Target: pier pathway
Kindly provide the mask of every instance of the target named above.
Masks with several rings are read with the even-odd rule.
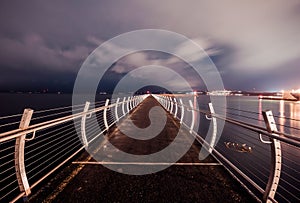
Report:
[[[138,176],[136,175],[127,175],[113,171],[99,164],[85,152],[85,153],[64,170],[74,170],[70,175],[61,175],[61,180],[59,175],[46,186],[30,198],[30,202],[41,201],[52,202],[253,202],[254,200],[227,172],[219,163],[210,156],[203,161],[199,161],[198,156],[200,147],[199,143],[194,142],[190,150],[176,163],[196,163],[196,165],[174,165],[162,171],[152,174]],[[167,121],[165,127],[158,136],[149,140],[137,140],[124,135],[117,126],[110,129],[106,136],[110,143],[119,149],[125,152],[138,155],[144,155],[153,153],[161,150],[168,146],[177,134],[180,125],[178,120],[165,111],[167,117]],[[152,107],[161,105],[151,96],[146,99],[126,117],[121,120],[119,125],[126,127],[131,119],[135,125],[141,128],[147,127],[150,123],[148,116],[149,111]],[[113,161],[114,153],[119,153],[106,147],[105,143],[99,143],[99,151],[104,150]],[[190,139],[190,135],[187,130],[181,138],[182,139]],[[122,165],[120,165],[120,172],[122,172]],[[62,171],[61,174],[68,173]]]

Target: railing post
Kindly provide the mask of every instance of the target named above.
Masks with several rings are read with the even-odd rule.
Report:
[[[103,114],[103,119],[106,130],[110,129],[109,128],[107,120],[107,113],[109,101],[109,99],[106,99],[105,105],[106,109],[105,107]]]
[[[135,104],[136,98],[137,97],[133,96],[132,101],[132,108],[135,108]]]
[[[142,96],[139,96],[137,97],[136,106],[139,105],[141,97]]]
[[[160,97],[159,97],[161,101],[162,106],[165,108],[164,99],[164,97],[162,96]]]
[[[115,113],[116,123],[119,119],[118,114],[118,105],[120,98],[117,98],[115,106]]]
[[[130,109],[129,108],[130,97],[128,97],[127,100],[127,104],[126,105],[127,109],[127,113],[129,113]]]
[[[184,114],[184,107],[181,97],[180,99],[181,109],[181,113],[180,124],[184,123],[183,122]]]
[[[139,103],[139,96],[136,96],[135,99],[135,108]]]
[[[188,132],[192,133],[193,131],[193,129],[195,121],[195,117],[194,113],[193,104],[191,100],[189,100],[189,102],[192,114],[192,119],[190,129],[190,131]]]
[[[82,141],[86,149],[88,147],[88,143],[86,135],[86,130],[85,125],[86,127],[85,123],[86,125],[86,116],[87,118],[86,112],[89,110],[90,102],[87,101],[85,104],[84,110],[82,111],[86,114],[83,114],[81,121],[81,135]]]
[[[279,140],[270,138],[271,144],[271,166],[270,173],[268,181],[263,198],[264,202],[272,202],[271,199],[274,199],[275,194],[279,183],[281,172],[282,157],[281,154],[281,145]],[[268,132],[271,133],[274,131],[277,131],[276,123],[271,110],[263,112],[262,112]],[[272,135],[276,136],[280,135],[274,134]]]
[[[210,143],[209,153],[212,153],[213,148],[215,144],[217,135],[217,122],[216,117],[212,116],[211,115],[211,119],[213,123],[213,128],[212,137]],[[209,105],[209,107],[211,114],[215,114],[214,107],[213,109],[213,104],[211,103],[207,104]]]
[[[136,96],[135,99],[135,103],[134,107],[136,107],[138,104],[138,96]]]
[[[167,105],[167,109],[170,113],[170,102],[169,97],[166,97]]]
[[[122,111],[124,117],[125,115],[125,104],[126,98],[124,96],[122,106]]]
[[[24,151],[26,134],[25,134],[16,138],[15,147],[15,151],[14,155],[15,161],[15,169],[19,187],[21,192],[25,192],[25,196],[22,198],[26,199],[29,194],[30,196],[31,192],[26,173],[24,159]],[[29,109],[25,109],[19,126],[20,129],[26,129],[29,125],[33,112],[33,110]]]
[[[173,111],[173,100],[170,96],[169,98],[170,104],[170,112],[172,115]]]
[[[176,118],[177,117],[178,107],[177,101],[175,97],[174,100],[175,109],[174,118]]]
[[[133,106],[132,108],[133,98],[134,97],[130,97],[130,104],[129,102],[130,106],[130,110],[132,110]]]

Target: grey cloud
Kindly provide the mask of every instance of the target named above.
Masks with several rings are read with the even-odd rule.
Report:
[[[26,36],[22,39],[18,41],[16,40],[5,38],[0,39],[1,48],[4,50],[0,55],[0,60],[2,64],[8,67],[17,68],[21,68],[25,66],[30,65],[34,68],[39,68],[43,70],[59,70],[65,71],[69,69],[69,71],[75,71],[77,70],[73,67],[76,62],[82,59],[87,56],[89,49],[84,46],[75,46],[74,48],[66,50],[57,49],[49,48],[46,44],[42,37],[36,34],[31,34]]]
[[[285,87],[289,87],[298,81],[296,74],[300,56],[300,25],[299,1],[295,0],[285,1],[236,1],[226,0],[221,2],[216,0],[208,1],[193,0],[189,1],[177,1],[171,0],[159,1],[141,1],[137,0],[119,1],[41,1],[35,0],[23,1],[5,0],[0,2],[0,68],[6,71],[5,75],[9,75],[10,69],[25,69],[30,74],[36,73],[36,69],[46,70],[52,73],[58,71],[77,72],[87,55],[103,42],[122,33],[138,29],[152,28],[165,29],[177,32],[193,39],[211,56],[225,79],[230,82],[238,76],[240,80],[230,87],[245,87],[244,81],[255,80],[261,76],[268,77],[272,73],[277,78],[279,83],[284,85],[287,77],[291,83]],[[185,68],[176,58],[158,58],[140,55],[135,61],[120,60],[112,69],[117,74],[123,74],[144,63],[168,65]],[[187,48],[184,53],[189,54],[197,60],[202,56],[192,55]],[[229,48],[223,48],[224,43]],[[284,78],[279,76],[287,74]],[[181,49],[181,55],[185,49]]]
[[[229,67],[242,72],[248,72],[248,70],[261,71],[273,69],[280,64],[282,65],[294,59],[299,58],[300,52],[300,47],[296,45],[300,40],[300,29],[299,25],[300,15],[291,12],[295,7],[299,6],[299,1],[292,0],[288,3],[281,1],[264,2],[258,1],[222,1],[221,6],[219,1],[206,1],[178,2],[175,4],[170,1],[165,1],[158,7],[155,2],[147,1],[146,6],[156,10],[156,17],[160,16],[164,13],[170,14],[161,21],[168,22],[175,21],[176,23],[166,26],[170,29],[178,31],[189,36],[209,36],[214,38],[221,42],[229,44],[235,47],[236,51],[234,54],[235,59],[232,64],[228,64]],[[172,7],[168,6],[172,3]],[[146,19],[150,21],[153,19]]]

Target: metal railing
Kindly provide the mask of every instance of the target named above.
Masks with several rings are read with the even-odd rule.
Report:
[[[195,108],[191,100],[185,101],[181,98],[177,99],[171,95],[153,95],[160,104],[186,127],[205,148],[208,152],[212,154],[246,189],[251,194],[259,201],[266,202],[300,202],[300,137],[282,131],[278,131],[277,126],[281,127],[284,126],[275,120],[281,117],[273,116],[272,111],[255,112],[230,108],[220,107],[214,107],[210,102],[205,110]],[[207,126],[212,122],[212,133],[208,139],[203,135],[208,131],[195,130],[195,123],[196,117],[202,118],[200,122],[200,127]],[[219,141],[216,136],[218,131],[218,121],[225,121],[225,126]],[[285,128],[291,128],[300,132],[300,128],[284,125]],[[214,113],[216,109],[220,112],[227,111],[227,115]],[[300,123],[300,120],[294,119],[292,120]],[[293,119],[287,117],[283,119]],[[206,124],[202,123],[206,120]]]
[[[143,101],[148,95],[141,95],[139,96],[134,96],[121,99],[109,100],[91,103],[89,102],[80,105],[44,110],[35,112],[30,109],[25,109],[23,114],[19,114],[10,116],[0,117],[0,202],[5,202],[9,201],[14,202],[22,198],[26,200],[32,189],[66,163],[78,154],[92,142],[109,130],[113,125]],[[80,125],[80,131],[77,135],[75,125]],[[96,119],[92,121],[87,120],[93,115]],[[90,109],[91,104],[95,107]]]
[[[195,137],[243,186],[260,201],[267,202],[295,202],[300,200],[300,165],[299,161],[300,155],[300,138],[277,129],[285,128],[292,132],[300,130],[297,126],[288,126],[280,122],[283,116],[272,115],[272,111],[255,112],[227,107],[227,116],[215,112],[224,111],[223,107],[214,106],[210,103],[202,108],[195,108],[191,100],[180,99],[171,96],[153,95],[167,111],[174,115]],[[25,109],[23,114],[0,117],[0,202],[14,202],[21,198],[26,199],[33,188],[78,154],[91,143],[108,131],[111,127],[144,100],[149,95],[141,95],[132,97],[120,98],[92,103],[88,102],[80,105],[37,111]],[[205,127],[212,123],[212,130],[208,142],[204,135],[207,129],[197,131],[197,117],[201,119],[200,126]],[[222,135],[218,140],[217,135],[219,128],[218,121],[225,121],[225,126]],[[300,122],[300,120],[283,117],[294,122]],[[76,131],[74,125],[80,125],[80,132]],[[97,120],[89,119],[93,115]]]

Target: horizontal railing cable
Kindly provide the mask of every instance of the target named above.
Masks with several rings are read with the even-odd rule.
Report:
[[[300,182],[300,180],[291,175],[285,171],[283,169],[282,174],[283,174],[294,181],[295,181],[295,183],[299,184]],[[296,189],[299,190],[298,186]]]
[[[278,118],[290,120],[300,122],[300,119],[297,119],[283,116],[273,115],[275,118]]]
[[[16,167],[14,165],[12,166],[11,167],[1,171],[0,174],[2,175],[9,171],[10,170],[14,169]],[[5,165],[7,165],[6,163]]]
[[[86,112],[77,113],[73,115],[65,116],[64,117],[55,119],[32,125],[30,125],[27,129],[23,130],[22,129],[18,129],[3,133],[0,133],[0,139],[0,141],[4,141],[7,139],[12,139],[16,137],[20,136],[23,134],[27,134],[36,131],[63,123],[74,119],[82,117],[84,115],[86,115],[97,112],[101,110],[108,109],[114,106],[116,104],[110,104],[112,105],[98,107],[94,109],[90,110]],[[6,138],[1,138],[1,137],[8,136],[8,135],[12,135],[12,137]],[[121,102],[118,104],[127,103],[125,102]]]
[[[246,172],[252,176],[249,177],[254,177],[258,180],[260,181],[261,185],[266,185],[266,181],[262,180],[261,176],[262,178],[263,176],[266,180],[268,177],[265,173],[263,173],[258,169],[250,164],[251,165],[247,165],[247,167],[243,166],[245,165],[243,164],[237,159],[236,159],[233,161],[237,164],[234,165],[236,166],[240,169],[241,169]],[[220,149],[217,151],[222,152],[224,153],[222,154],[225,154],[224,151]]]
[[[38,114],[52,111],[56,111],[64,109],[66,109],[70,108],[72,111],[72,108],[77,107],[82,107],[86,104],[77,104],[79,105],[66,106],[49,109],[43,110],[38,110],[33,113]]]
[[[75,144],[77,143],[72,142],[74,143],[72,144],[70,144],[72,140],[73,141],[75,140],[73,139],[71,140],[70,140],[64,144],[57,148],[58,149],[63,149],[58,153],[57,153],[44,161],[40,163],[36,166],[27,172],[30,177],[30,174],[34,171],[39,167],[42,165],[46,164],[50,160],[61,154],[61,153],[67,151],[65,150],[70,150],[67,148],[65,148],[65,146],[69,146],[69,147],[74,145]],[[35,175],[31,176],[31,178],[32,178],[38,174],[36,172]],[[78,142],[76,146],[78,147],[82,145],[80,144],[78,144]],[[50,163],[48,167],[51,165]],[[45,157],[44,155],[43,158]],[[40,158],[39,159],[40,161]]]
[[[19,124],[20,122],[21,121],[17,121],[13,122],[0,125],[0,128],[9,126]]]
[[[247,129],[253,131],[267,136],[274,139],[278,139],[279,140],[295,146],[300,147],[299,138],[296,137],[288,134],[276,131],[273,131],[271,132],[279,135],[283,135],[285,137],[275,136],[271,134],[272,133],[267,132],[266,128],[252,124],[250,124],[246,122],[230,118],[228,118],[218,114],[212,114],[208,111],[196,109],[192,109],[187,105],[182,105],[191,110],[197,111],[204,114],[208,116],[211,116],[225,121]],[[297,141],[298,142],[293,142],[293,141]]]
[[[21,117],[23,114],[14,114],[16,115],[12,115],[2,116],[1,115],[0,120],[4,119],[17,117]]]
[[[65,126],[61,126],[60,128],[55,129],[52,131],[47,132],[42,134],[36,138],[41,140],[35,142],[32,144],[27,145],[26,144],[25,149],[27,148],[31,148],[36,145],[40,144],[42,142],[46,142],[44,141],[48,140],[53,138],[50,136],[46,137],[48,138],[41,139],[41,138],[46,136],[49,135],[50,135],[53,133],[60,132],[55,135],[57,135],[62,134],[66,132],[68,132],[66,131],[71,129],[68,127],[71,127],[75,124],[71,123]],[[32,150],[33,151],[37,150],[36,149]],[[50,143],[45,143],[48,144]],[[58,138],[59,140],[59,137]]]
[[[74,132],[68,132],[70,133],[66,133],[65,136],[67,138],[66,140],[62,140],[58,141],[59,139],[57,138],[52,140],[46,144],[40,146],[37,150],[40,149],[44,149],[40,151],[29,157],[31,158],[27,159],[30,160],[38,156],[44,152],[46,150],[48,150],[62,143],[63,142],[65,142],[68,138],[72,138],[70,135]],[[32,162],[28,164],[29,167],[32,163],[33,164],[44,157],[48,155],[43,155],[45,156],[40,157],[37,159],[36,159]],[[52,145],[51,144],[49,148],[44,148],[48,145],[53,143],[56,143]],[[30,153],[32,153],[35,151],[30,151]],[[76,135],[75,137],[72,137],[77,139]],[[59,142],[56,142],[57,141]]]
[[[18,180],[13,180],[15,181],[11,182],[0,189],[0,195],[1,193],[1,192],[10,186],[16,183],[17,181]]]
[[[300,128],[295,127],[282,124],[278,123],[275,123],[279,126],[282,126],[287,128],[290,129],[298,130],[299,132]],[[300,140],[300,139],[299,138],[299,140]]]
[[[82,109],[77,109],[75,110],[71,110],[59,112],[45,115],[37,117],[33,117],[31,120],[32,121],[43,119],[51,117],[52,117],[68,114],[69,112],[69,114],[73,112],[74,114],[74,112],[78,112],[78,111],[82,112]],[[35,116],[35,114],[33,115]]]
[[[296,196],[295,195],[295,194],[290,192],[290,191],[283,187],[279,185],[279,189],[285,191],[283,192],[290,194],[288,195],[298,200],[299,202],[300,199]],[[280,193],[280,192],[281,191],[277,192]],[[282,181],[284,181],[283,179]]]

